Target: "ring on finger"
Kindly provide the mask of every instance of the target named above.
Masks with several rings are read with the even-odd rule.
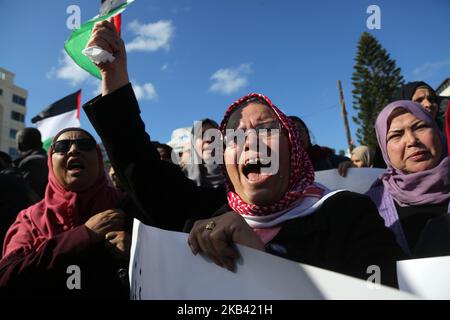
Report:
[[[206,224],[205,229],[210,231],[214,229],[216,225],[215,221],[212,220],[210,221]]]

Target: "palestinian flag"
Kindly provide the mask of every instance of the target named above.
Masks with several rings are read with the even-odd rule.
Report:
[[[76,92],[65,97],[55,102],[49,106],[32,119],[31,122],[36,125],[37,129],[41,132],[44,148],[46,151],[50,146],[53,138],[57,133],[63,129],[71,127],[80,127],[80,123],[79,119],[81,103],[81,89]]]
[[[96,65],[87,57],[82,53],[91,36],[92,30],[95,23],[101,21],[109,19],[110,17],[114,17],[114,23],[117,31],[120,33],[121,29],[121,18],[120,14],[125,10],[127,6],[135,0],[102,0],[101,3],[100,14],[80,26],[80,28],[73,31],[69,38],[65,43],[64,48],[67,53],[74,61],[80,67],[99,79],[101,79],[101,75]]]

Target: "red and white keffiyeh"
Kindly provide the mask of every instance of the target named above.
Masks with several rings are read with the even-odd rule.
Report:
[[[225,171],[228,203],[231,208],[236,212],[242,215],[248,222],[254,220],[272,220],[287,212],[303,203],[303,207],[308,204],[304,209],[306,210],[314,205],[326,193],[327,189],[320,185],[314,183],[314,169],[307,154],[300,145],[300,138],[298,129],[292,121],[281,111],[273,104],[269,98],[261,94],[256,93],[252,93],[243,97],[232,104],[228,108],[221,123],[220,129],[224,134],[227,122],[232,113],[243,103],[252,98],[263,98],[274,112],[288,133],[291,162],[289,182],[287,191],[279,201],[268,206],[261,206],[244,202],[240,196],[235,192],[232,184],[228,176]],[[266,223],[256,223],[260,226],[266,225]]]

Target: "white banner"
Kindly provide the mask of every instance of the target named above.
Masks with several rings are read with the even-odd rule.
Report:
[[[339,176],[337,169],[333,169],[320,171],[315,171],[315,181],[323,185],[332,190],[338,190],[342,189],[359,193],[363,194],[367,192],[373,183],[380,175],[386,171],[386,169],[372,168],[349,168],[348,172],[346,177]]]
[[[397,266],[398,280],[400,289],[414,294],[424,299],[441,299],[450,300],[450,256],[441,256],[443,257],[438,257],[406,260],[397,262]]]
[[[269,299],[415,299],[412,295],[400,291],[333,272],[301,264],[259,251],[242,246],[238,246],[241,257],[238,261],[236,271],[231,272],[216,265],[208,259],[201,255],[194,256],[187,244],[187,234],[163,230],[147,226],[135,220],[134,226],[130,268],[131,299],[170,299],[179,300],[186,299],[190,300]]]

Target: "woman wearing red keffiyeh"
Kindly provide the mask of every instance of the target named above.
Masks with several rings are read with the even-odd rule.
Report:
[[[232,270],[237,253],[229,244],[231,239],[238,243],[286,257],[301,262],[305,261],[303,254],[316,247],[318,241],[324,245],[327,241],[330,248],[337,245],[340,252],[337,256],[327,257],[326,249],[308,253],[316,256],[307,262],[329,269],[357,276],[362,274],[349,265],[345,265],[346,255],[350,253],[345,251],[338,242],[330,241],[334,233],[339,234],[338,230],[332,230],[334,217],[327,217],[331,213],[330,208],[334,208],[335,215],[339,215],[341,232],[339,238],[349,236],[354,232],[365,232],[362,230],[345,229],[346,215],[357,217],[359,210],[369,216],[374,211],[367,199],[361,199],[359,195],[339,191],[331,192],[321,185],[314,182],[314,171],[308,155],[301,147],[298,129],[267,97],[256,93],[245,96],[231,105],[226,112],[220,128],[226,140],[224,153],[228,206],[233,211],[215,218],[197,221],[192,230],[188,242],[194,254],[200,251],[206,254],[217,264]],[[234,139],[228,139],[228,130],[245,132],[244,142],[240,144]],[[303,239],[302,230],[307,225],[318,238],[309,243]],[[331,225],[330,231],[320,230],[323,226],[314,231],[315,224],[320,226],[324,219]],[[271,158],[266,160],[263,152],[259,152],[263,146],[270,150]],[[272,169],[268,169],[273,163],[266,164],[275,157],[279,164]],[[362,250],[360,253],[352,252],[353,256],[368,254]],[[271,134],[260,129],[278,130]],[[343,206],[343,201],[347,201],[353,207]],[[341,253],[340,262],[334,261]],[[374,219],[374,228],[380,222]],[[380,227],[380,239],[382,234],[384,230]],[[256,145],[260,148],[251,148]]]
[[[301,147],[297,128],[268,98],[260,94],[250,94],[229,106],[221,125],[225,148],[223,154],[227,202],[223,207],[223,190],[199,187],[187,178],[172,164],[161,160],[157,151],[152,144],[141,119],[139,107],[128,79],[125,49],[118,48],[122,61],[99,66],[103,79],[103,93],[83,106],[87,116],[102,139],[110,159],[126,189],[142,209],[136,215],[143,223],[166,229],[181,231],[186,220],[193,219],[198,220],[192,229],[188,242],[194,253],[203,252],[219,265],[233,269],[235,259],[238,255],[232,243],[242,244],[293,260],[365,279],[370,275],[366,273],[369,266],[376,265],[381,269],[381,283],[396,286],[395,262],[403,257],[392,233],[385,227],[374,205],[366,196],[346,191],[331,192],[324,187],[314,182],[314,172],[308,156]],[[118,37],[109,22],[102,22],[91,38],[89,45],[98,45],[108,50],[106,43]],[[127,130],[116,130],[125,125]]]

